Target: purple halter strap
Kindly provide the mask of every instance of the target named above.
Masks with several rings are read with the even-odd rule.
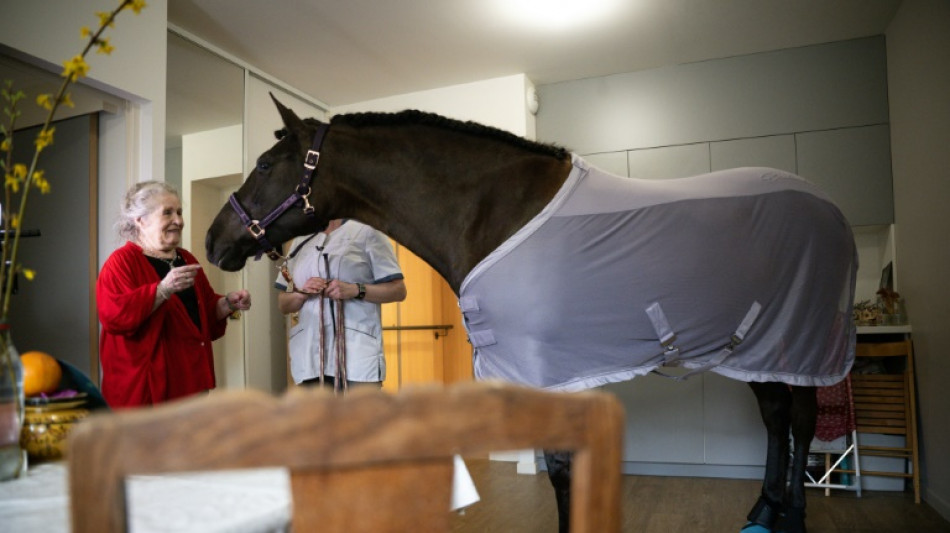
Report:
[[[328,130],[328,124],[320,123],[313,139],[311,149],[307,152],[304,163],[304,170],[301,180],[289,197],[269,213],[262,220],[251,219],[247,212],[241,204],[234,193],[229,197],[229,202],[250,234],[256,239],[260,248],[254,259],[259,260],[263,254],[267,254],[269,258],[276,261],[282,257],[275,246],[269,242],[265,235],[267,226],[276,220],[289,208],[302,200],[304,214],[312,216],[314,209],[309,202],[308,196],[311,192],[311,184],[317,173],[316,171],[320,156],[320,151],[325,136]]]

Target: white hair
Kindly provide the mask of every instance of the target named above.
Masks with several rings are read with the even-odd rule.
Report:
[[[139,234],[136,219],[147,215],[156,208],[156,198],[165,195],[172,195],[180,199],[179,191],[169,183],[157,181],[143,181],[133,185],[126,194],[121,205],[116,226],[119,236],[129,241],[138,241]]]

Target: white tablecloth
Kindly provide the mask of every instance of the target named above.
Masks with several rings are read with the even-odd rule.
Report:
[[[131,477],[128,482],[132,532],[219,532],[224,533],[285,531],[289,523],[291,510],[289,477],[285,469],[254,470]],[[0,530],[12,532],[70,532],[66,463],[58,462],[32,466],[25,478],[0,483]]]
[[[211,533],[280,532],[289,529],[291,506],[289,474],[286,469],[271,468],[248,470],[130,477],[127,483],[131,518],[131,531],[135,533]],[[0,531],[14,533],[66,533],[70,531],[68,486],[66,463],[56,462],[31,466],[26,477],[0,483]],[[452,508],[457,509],[475,503],[479,498],[466,467],[460,457],[456,457]]]

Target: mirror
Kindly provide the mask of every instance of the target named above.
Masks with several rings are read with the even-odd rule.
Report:
[[[240,185],[243,179],[243,134],[245,87],[245,72],[243,68],[175,33],[168,32],[165,181],[173,184],[181,193],[185,224],[182,246],[198,258],[215,291],[221,294],[246,286],[242,273],[226,273],[205,261],[204,235],[218,209],[227,201],[227,196]],[[225,336],[214,342],[215,373],[219,389],[245,386],[244,357],[244,318],[239,318],[230,322]]]

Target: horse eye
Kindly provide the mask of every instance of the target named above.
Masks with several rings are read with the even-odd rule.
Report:
[[[257,170],[263,172],[269,170],[271,167],[271,163],[266,161],[258,161],[257,166]]]

